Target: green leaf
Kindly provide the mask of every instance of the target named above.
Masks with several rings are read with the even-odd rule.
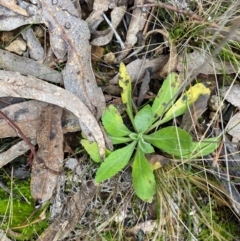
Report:
[[[158,93],[157,96],[154,101],[152,107],[152,109],[154,117],[155,120],[163,115],[172,105],[169,105],[170,102],[174,103],[174,102],[177,97],[177,92],[179,89],[180,82],[180,77],[176,73],[172,73],[168,75],[168,76],[164,81],[161,88]]]
[[[107,179],[108,179],[116,174],[125,167],[128,163],[131,157],[137,142],[135,141],[133,141],[133,142],[126,146],[111,153],[105,160],[101,165],[97,171],[95,181],[98,183]]]
[[[149,164],[140,148],[141,147],[138,147],[135,155],[132,167],[133,187],[138,197],[145,201],[151,202],[154,194],[156,193],[156,184],[153,172]]]
[[[174,118],[175,117],[179,116],[186,112],[187,108],[195,102],[200,96],[200,95],[204,95],[206,94],[210,95],[210,89],[206,87],[205,86],[205,85],[201,83],[198,83],[193,86],[180,97],[177,101],[168,111],[165,115],[164,117],[159,124],[162,124]]]
[[[81,142],[82,145],[87,152],[90,156],[93,161],[94,161],[98,163],[103,161],[102,160],[101,156],[99,152],[98,144],[95,142],[90,143],[88,140],[82,139]]]
[[[174,154],[183,158],[193,158],[202,157],[214,152],[218,147],[221,141],[221,139],[220,137],[216,137],[214,138],[207,138],[203,140],[200,142],[192,142],[192,144],[190,148],[182,151],[182,155],[179,155],[179,153]]]
[[[124,124],[121,116],[116,108],[112,105],[111,105],[107,108],[106,108],[102,117],[102,122],[106,131],[110,134],[114,136],[120,137],[129,135],[131,132]]]
[[[181,129],[177,127],[166,127],[152,134],[148,135],[144,135],[144,139],[161,150],[170,154],[177,153],[181,154],[181,150],[184,149],[188,149],[191,147],[192,143],[192,139],[190,135],[188,133]]]
[[[134,119],[135,127],[138,133],[142,133],[146,131],[152,124],[154,120],[152,110],[150,106],[151,105],[146,105],[137,113]]]
[[[117,144],[121,144],[126,143],[132,141],[132,138],[128,137],[123,137],[113,136],[108,134],[108,136],[114,145]],[[133,132],[132,134],[134,134]]]
[[[126,111],[133,125],[134,125],[133,120],[132,102],[132,91],[131,80],[126,68],[124,64],[122,63],[120,63],[119,76],[119,84],[121,88],[122,86],[123,91],[121,95],[123,104],[126,104]]]
[[[155,151],[151,144],[147,143],[143,138],[140,138],[139,141],[139,146],[143,153],[149,154],[155,152]]]

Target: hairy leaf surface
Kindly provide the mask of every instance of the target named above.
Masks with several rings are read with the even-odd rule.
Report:
[[[127,165],[131,157],[135,147],[136,143],[136,141],[133,141],[133,142],[126,146],[111,153],[105,160],[101,165],[96,174],[96,176],[95,181],[98,183],[107,179],[115,175]]]
[[[96,163],[102,162],[102,160],[97,143],[95,142],[90,143],[88,140],[84,139],[82,139],[81,142],[82,145],[87,152],[90,156],[93,161],[98,162]]]
[[[140,138],[139,141],[139,146],[142,151],[147,154],[153,153],[154,151],[154,147],[153,149],[152,145],[147,142],[142,138]]]
[[[102,117],[102,122],[106,131],[110,134],[117,137],[121,137],[129,135],[132,132],[124,125],[123,120],[118,111],[113,105],[110,105],[107,109],[106,108]]]
[[[129,137],[122,137],[110,135],[108,135],[108,136],[112,142],[112,144],[115,144],[113,145],[117,144],[121,144],[126,143],[131,141],[133,140]]]
[[[150,106],[148,105],[146,105],[137,113],[134,119],[135,127],[138,132],[141,133],[145,132],[151,125],[152,124],[154,120],[152,110]]]
[[[181,157],[184,158],[193,158],[202,157],[209,154],[214,152],[218,147],[220,143],[221,139],[220,137],[216,137],[212,138],[207,138],[200,142],[192,142],[192,144],[190,148],[188,149],[182,150]],[[175,154],[176,156],[180,156],[179,153],[175,152],[177,153],[172,153]]]
[[[134,189],[138,197],[145,201],[151,202],[154,194],[156,193],[156,184],[153,172],[144,154],[138,146],[135,156],[132,168],[132,172],[133,182]]]
[[[167,127],[153,133],[149,135],[145,135],[144,138],[147,141],[158,148],[170,154],[175,153],[179,153],[180,156],[181,154],[181,150],[184,149],[190,149],[192,144],[192,139],[190,135],[188,133],[181,129],[177,127]]]

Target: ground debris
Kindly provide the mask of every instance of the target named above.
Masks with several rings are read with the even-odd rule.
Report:
[[[144,240],[204,240],[208,237],[224,240],[232,240],[226,235],[221,233],[225,216],[221,211],[222,205],[234,214],[240,215],[239,174],[239,94],[238,85],[234,84],[231,90],[223,87],[225,95],[220,96],[219,76],[230,83],[239,79],[239,28],[235,33],[231,33],[232,27],[239,26],[239,4],[231,3],[223,0],[219,1],[217,9],[211,1],[187,1],[173,0],[158,2],[150,0],[87,0],[83,1],[61,0],[0,0],[0,68],[0,108],[6,119],[0,118],[0,138],[7,138],[0,141],[0,163],[1,171],[12,175],[10,181],[12,186],[7,188],[13,193],[19,179],[13,175],[19,165],[31,172],[31,196],[22,198],[30,201],[33,209],[35,204],[51,203],[39,213],[32,223],[25,221],[18,225],[10,227],[8,234],[17,239],[22,225],[31,225],[43,221],[49,225],[42,234],[32,226],[35,233],[29,240],[111,240],[137,241]],[[170,126],[181,127],[191,136],[193,143],[207,149],[218,142],[216,138],[209,139],[209,146],[202,140],[212,135],[212,130],[222,125],[225,132],[233,137],[232,141],[222,142],[211,156],[202,156],[196,160],[155,149],[146,157],[157,183],[154,205],[144,202],[136,197],[132,183],[134,179],[132,162],[114,177],[103,182],[98,187],[93,181],[100,164],[113,151],[113,146],[100,121],[106,106],[112,104],[117,108],[127,128],[132,131],[130,120],[125,116],[126,106],[122,102],[118,71],[120,62],[126,63],[133,91],[128,97],[136,115],[146,106],[150,107],[153,102],[157,103],[154,107],[174,105],[174,99],[182,100],[186,111],[170,120],[161,123],[164,113],[155,116],[154,128],[148,130],[149,134]],[[222,118],[224,111],[214,99],[216,118],[210,120],[208,98],[214,93],[220,101],[235,110],[235,115],[231,112],[228,119]],[[208,94],[201,93],[197,100],[191,106],[187,100],[199,93],[196,87],[190,95],[181,95],[187,89],[202,83],[210,90]],[[92,146],[98,146],[101,156],[96,149],[99,163],[94,163],[81,144],[83,138],[87,138]],[[163,91],[158,93],[169,73],[177,74],[179,79],[168,85]],[[14,214],[11,209],[1,221],[9,224]],[[208,80],[202,81],[200,74],[214,76],[215,85]],[[165,96],[168,101],[159,101],[169,89],[174,89],[174,96],[170,92]],[[146,178],[139,186],[142,190],[147,184]],[[31,153],[34,157],[32,163],[26,162],[27,155],[31,161]],[[9,200],[15,205],[15,200],[9,194]],[[145,133],[141,133],[137,138],[144,138]],[[24,45],[20,49],[19,39]],[[15,43],[17,50],[11,49]],[[124,159],[119,155],[120,162]]]
[[[55,218],[54,222],[45,230],[37,240],[42,241],[54,240],[58,240],[59,238],[63,239],[63,238],[68,236],[68,235],[75,227],[80,218],[83,214],[88,204],[92,199],[96,192],[97,188],[93,182],[88,182],[90,183],[83,184],[77,192],[67,200],[61,214],[59,215],[60,216]]]
[[[61,175],[62,168],[63,162],[63,136],[61,124],[62,108],[57,106],[49,105],[45,107],[42,113],[41,122],[37,134],[37,140],[39,148],[36,157],[35,155],[32,163],[31,184],[31,194],[34,199],[44,205],[52,196],[54,190],[56,186],[58,180],[58,176]]]

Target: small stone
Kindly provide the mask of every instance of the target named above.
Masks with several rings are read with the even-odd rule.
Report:
[[[44,37],[44,29],[42,27],[38,26],[36,26],[34,30],[34,33],[37,38],[41,38]]]
[[[220,100],[220,98],[216,95],[212,95],[210,98],[208,105],[210,110],[214,111],[218,111],[221,108],[222,111],[225,107],[226,106],[224,102]]]
[[[15,53],[19,55],[21,55],[25,52],[27,47],[26,43],[23,39],[19,38],[10,43],[10,45],[5,48],[7,50],[11,52]]]
[[[116,57],[114,53],[110,52],[111,53],[107,53],[106,56],[105,54],[103,58],[105,62],[109,63],[110,64],[111,64],[115,61]]]

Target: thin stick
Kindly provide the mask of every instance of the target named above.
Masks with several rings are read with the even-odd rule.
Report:
[[[105,20],[108,24],[114,33],[116,38],[118,41],[123,51],[125,48],[125,46],[117,32],[110,21],[109,20],[105,14],[103,14],[103,16]]]
[[[212,163],[212,167],[216,167],[217,163],[218,163],[219,157],[223,147],[224,141],[222,140],[217,150],[214,158],[213,159]]]
[[[4,119],[5,119],[9,126],[16,132],[19,137],[23,139],[23,141],[27,144],[31,151],[34,156],[36,156],[37,155],[35,149],[35,148],[29,140],[23,133],[19,127],[5,114],[0,110],[0,116]]]

